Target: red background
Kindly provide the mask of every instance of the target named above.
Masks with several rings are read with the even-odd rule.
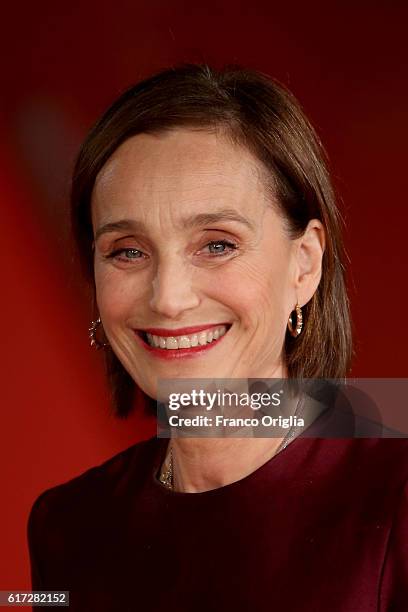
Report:
[[[43,489],[68,479],[155,431],[153,422],[138,414],[122,424],[109,416],[107,394],[100,356],[88,347],[87,330],[91,309],[79,287],[78,271],[73,268],[67,236],[67,197],[70,171],[75,153],[90,124],[124,88],[154,71],[180,61],[205,61],[218,66],[232,61],[267,72],[289,86],[302,103],[328,149],[346,223],[345,239],[349,258],[349,284],[356,343],[354,376],[399,377],[407,376],[406,265],[407,190],[406,185],[407,107],[408,101],[406,28],[408,9],[402,2],[367,2],[263,3],[167,1],[106,3],[93,1],[65,3],[43,2],[10,5],[2,10],[1,61],[3,120],[0,146],[1,240],[1,313],[2,363],[0,468],[1,472],[0,589],[30,589],[25,524],[33,500]]]

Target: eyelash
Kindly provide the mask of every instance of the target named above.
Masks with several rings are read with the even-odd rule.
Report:
[[[225,256],[238,249],[238,246],[235,244],[226,240],[217,240],[215,241],[211,241],[203,248],[205,248],[211,245],[217,245],[221,244],[228,247],[229,251],[225,251],[217,254],[217,253],[210,254],[210,258],[217,257],[221,257]],[[122,248],[114,251],[107,255],[107,259],[113,259],[118,258],[119,261],[126,262],[130,262],[133,260],[143,259],[143,257],[126,258],[122,259],[118,257],[121,253],[132,251],[139,253],[143,253],[139,249],[131,248]]]

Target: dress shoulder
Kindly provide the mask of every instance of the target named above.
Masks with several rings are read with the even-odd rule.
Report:
[[[106,509],[117,501],[128,490],[130,481],[133,489],[141,486],[150,470],[158,450],[158,440],[154,437],[147,440],[139,442],[120,452],[100,464],[65,482],[49,488],[42,492],[34,501],[29,512],[27,523],[27,538],[31,568],[32,586],[33,590],[41,590],[44,584],[43,560],[59,555],[63,546],[61,539],[81,525],[92,524],[102,507]]]
[[[136,468],[139,473],[148,469],[149,464],[155,453],[157,445],[157,439],[154,437],[137,443],[123,450],[106,460],[67,481],[47,489],[38,496],[33,503],[29,518],[46,513],[48,506],[61,500],[67,501],[67,497],[78,493],[85,494],[90,491],[95,492],[99,489],[103,489],[117,486],[130,469]]]

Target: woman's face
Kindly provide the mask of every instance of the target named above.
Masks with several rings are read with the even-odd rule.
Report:
[[[266,378],[287,376],[282,353],[288,318],[298,298],[301,305],[309,300],[317,286],[320,276],[314,273],[315,283],[302,281],[302,270],[307,277],[308,255],[298,240],[290,240],[284,228],[284,223],[266,194],[256,159],[246,150],[232,145],[219,135],[202,131],[180,129],[158,135],[138,135],[129,139],[118,148],[99,173],[92,196],[92,216],[95,239],[95,276],[97,303],[106,335],[114,352],[137,384],[151,397],[156,397],[158,378]]]

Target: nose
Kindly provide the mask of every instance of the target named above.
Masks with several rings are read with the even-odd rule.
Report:
[[[156,273],[152,283],[152,296],[150,302],[150,309],[164,318],[173,319],[182,318],[183,313],[188,310],[196,308],[199,304],[200,300],[196,289],[193,285],[193,272],[185,267],[177,258],[171,260],[167,260],[157,265]]]

